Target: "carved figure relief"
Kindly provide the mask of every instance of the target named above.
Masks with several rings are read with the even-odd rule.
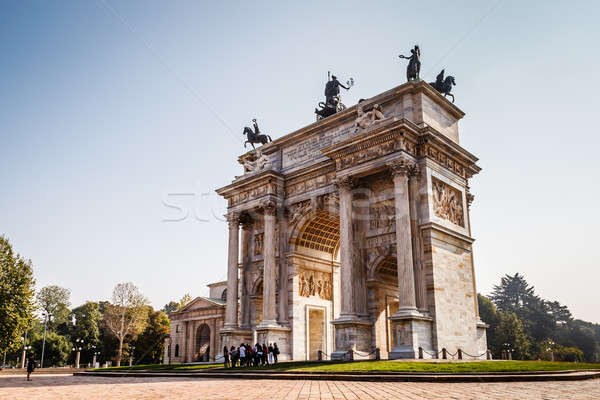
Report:
[[[380,105],[376,103],[373,106],[370,110],[365,112],[363,108],[359,102],[357,109],[357,118],[355,122],[355,130],[365,129],[373,125],[380,123],[386,119],[383,113],[383,111]]]
[[[394,200],[390,199],[376,203],[370,205],[370,229],[383,229],[390,230],[394,226],[395,222],[395,209]]]
[[[259,233],[256,233],[254,237],[254,255],[257,256],[263,254],[264,234],[263,232]]]
[[[253,172],[271,168],[271,163],[269,157],[263,154],[261,150],[257,149],[254,154],[249,153],[247,157],[243,160],[244,172],[245,173]]]
[[[290,227],[295,226],[303,216],[307,213],[310,208],[310,200],[307,200],[291,205],[289,209],[289,223]]]
[[[458,226],[464,227],[464,217],[462,199],[462,195],[460,191],[441,181],[435,178],[432,179],[433,193],[433,203],[435,215],[439,217],[447,220]]]
[[[299,276],[299,295],[303,297],[317,296],[322,299],[327,300],[332,300],[333,293],[331,279],[331,275],[332,274],[318,271],[312,271],[301,269]]]

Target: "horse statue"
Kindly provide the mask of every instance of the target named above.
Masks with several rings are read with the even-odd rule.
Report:
[[[249,127],[244,127],[243,135],[247,135],[247,139],[243,146],[246,148],[246,144],[250,143],[255,150],[254,144],[259,143],[263,145],[268,143],[272,141],[271,137],[265,134],[261,134],[256,119],[252,119],[254,128],[254,131]]]
[[[439,92],[444,95],[444,97],[448,96],[452,96],[452,103],[454,103],[455,98],[451,92],[452,86],[456,85],[454,76],[448,76],[444,78],[445,70],[443,69],[437,76],[435,82],[428,83]]]
[[[399,55],[399,58],[409,60],[407,68],[407,81],[420,81],[419,73],[420,74],[421,63],[420,59],[421,55],[420,50],[418,45],[415,45],[413,49],[411,49],[411,55],[409,56]]]

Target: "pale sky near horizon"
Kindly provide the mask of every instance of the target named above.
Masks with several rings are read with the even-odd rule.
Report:
[[[328,69],[343,79],[353,77],[357,84],[342,97],[348,106],[405,82],[405,62],[397,58],[418,42],[422,51],[422,78],[431,82],[442,68],[456,77],[456,105],[467,113],[460,125],[461,145],[480,158],[481,173],[470,180],[475,199],[471,212],[478,290],[487,295],[504,274],[523,273],[541,297],[566,304],[576,317],[600,323],[597,237],[600,170],[596,151],[600,144],[596,122],[600,81],[597,77],[600,2],[518,1],[236,2],[91,0],[87,1],[1,1],[0,6],[0,185],[0,233],[8,236],[17,251],[33,261],[38,288],[53,283],[72,290],[72,304],[108,299],[116,282],[133,281],[157,308],[186,294],[208,295],[206,284],[226,279],[227,226],[222,219],[226,204],[213,192],[241,173],[236,157],[244,152],[241,129],[257,116],[262,130],[275,138],[314,122],[314,106],[321,100]],[[189,211],[187,218],[173,223],[179,213],[164,203],[175,204]]]

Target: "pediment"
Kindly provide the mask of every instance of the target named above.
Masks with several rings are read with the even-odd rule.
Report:
[[[201,309],[220,307],[225,307],[225,303],[218,299],[213,299],[202,297],[197,297],[186,305],[177,311],[178,313],[183,312],[191,311]]]

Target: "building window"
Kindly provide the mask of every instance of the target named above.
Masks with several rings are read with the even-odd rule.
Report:
[[[175,346],[175,357],[179,357],[179,346],[177,343]]]
[[[179,333],[179,325],[176,325],[176,333]]]
[[[167,349],[167,355],[170,359],[171,355],[171,345],[169,345]]]
[[[221,300],[223,301],[227,301],[227,289],[224,289],[223,293],[222,291]]]

